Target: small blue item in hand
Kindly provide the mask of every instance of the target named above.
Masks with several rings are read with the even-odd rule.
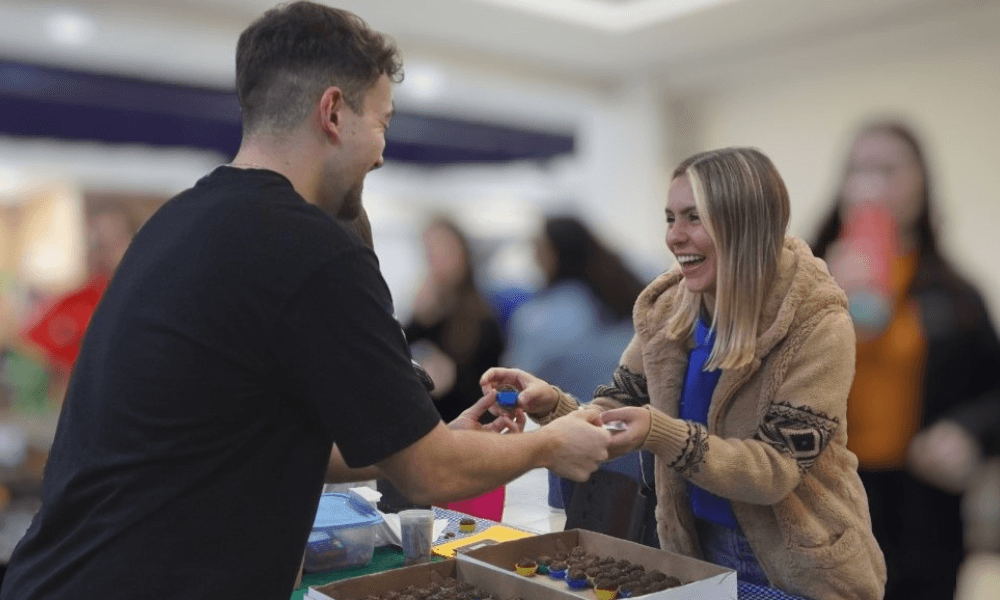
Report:
[[[497,391],[496,399],[497,405],[506,410],[513,410],[517,407],[518,393],[516,390],[504,390],[502,391]]]

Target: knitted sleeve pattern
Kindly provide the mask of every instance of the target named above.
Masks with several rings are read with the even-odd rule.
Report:
[[[618,408],[625,406],[644,406],[650,404],[650,398],[646,376],[643,369],[642,346],[638,337],[634,336],[624,351],[619,364],[612,376],[611,384],[598,386],[593,395],[591,406],[606,410]]]
[[[650,430],[642,449],[651,450],[665,459],[667,465],[687,478],[697,473],[704,460],[709,447],[707,427],[699,423],[672,418],[657,410],[649,408],[651,419]]]
[[[594,392],[594,398],[603,397],[610,398],[624,405],[633,406],[641,406],[649,404],[650,400],[647,385],[647,381],[644,375],[633,371],[625,365],[620,365],[615,370],[611,385],[600,385]]]
[[[801,472],[805,472],[815,461],[835,433],[840,421],[837,417],[831,417],[806,405],[794,406],[786,402],[776,402],[770,406],[754,438],[767,443],[795,459]]]
[[[549,424],[552,420],[571,413],[579,408],[579,402],[571,395],[565,392],[556,386],[550,386],[556,391],[558,400],[556,404],[549,412],[543,413],[530,413],[529,416],[536,422],[542,425]]]

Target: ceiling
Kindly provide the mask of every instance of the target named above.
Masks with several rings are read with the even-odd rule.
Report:
[[[376,28],[393,36],[407,55],[455,57],[513,71],[529,71],[567,80],[598,82],[648,75],[680,91],[764,75],[785,76],[801,70],[897,56],[903,53],[936,51],[957,45],[1000,39],[1000,0],[386,0],[339,0],[329,3],[356,12]],[[153,77],[230,85],[233,48],[240,29],[273,4],[275,0],[134,0],[128,4],[107,0],[0,2],[0,57],[86,67]],[[66,7],[95,20],[90,42],[79,46],[53,44],[41,29],[49,14]]]

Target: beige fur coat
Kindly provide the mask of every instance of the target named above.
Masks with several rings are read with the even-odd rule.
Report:
[[[624,354],[612,385],[600,388],[593,403],[605,408],[649,404],[653,416],[651,430],[643,447],[656,453],[657,522],[662,548],[699,558],[700,551],[684,479],[732,502],[733,511],[771,583],[780,589],[818,600],[877,600],[883,597],[886,571],[883,555],[872,534],[866,493],[857,474],[857,459],[847,448],[846,400],[854,376],[855,338],[844,295],[821,260],[814,257],[803,241],[787,237],[777,278],[760,317],[755,357],[747,367],[722,372],[711,401],[707,427],[675,418],[685,377],[691,340],[669,340],[664,327],[676,308],[683,279],[675,269],[653,281],[638,298],[634,311],[635,335]],[[575,409],[575,403],[564,397],[551,417]]]

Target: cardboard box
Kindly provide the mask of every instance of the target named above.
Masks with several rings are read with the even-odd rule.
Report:
[[[542,590],[550,591],[563,600],[596,600],[596,595],[592,589],[573,590],[563,581],[544,575],[525,577],[514,573],[514,563],[524,557],[550,556],[560,551],[568,551],[580,545],[589,553],[604,557],[608,556],[642,565],[647,569],[658,569],[681,580],[681,586],[638,597],[647,600],[735,600],[737,596],[737,576],[736,571],[696,559],[585,530],[575,529],[568,531],[551,533],[479,548],[458,554],[456,559],[460,566],[467,564],[480,566],[490,570],[501,580],[531,584],[531,591],[517,594],[526,599],[540,597]],[[512,596],[508,593],[499,597],[504,598]]]
[[[411,585],[425,587],[449,577],[474,585],[501,600],[519,598],[529,600],[597,600],[593,590],[571,590],[565,582],[541,575],[526,578],[513,571],[513,563],[525,556],[549,555],[580,545],[593,554],[623,558],[646,567],[659,569],[682,580],[682,586],[639,597],[645,600],[737,600],[737,577],[735,571],[702,561],[584,530],[575,530],[530,537],[482,547],[458,554],[457,558],[348,579],[321,586],[311,586],[305,600],[356,600],[390,591],[400,591]]]
[[[369,595],[379,595],[389,591],[400,591],[411,585],[424,587],[451,577],[463,582],[468,582],[502,600],[518,597],[528,600],[564,600],[563,596],[554,590],[549,590],[513,573],[502,573],[491,567],[471,562],[461,563],[454,559],[392,570],[376,574],[352,578],[321,586],[311,586],[304,600],[359,600]]]

